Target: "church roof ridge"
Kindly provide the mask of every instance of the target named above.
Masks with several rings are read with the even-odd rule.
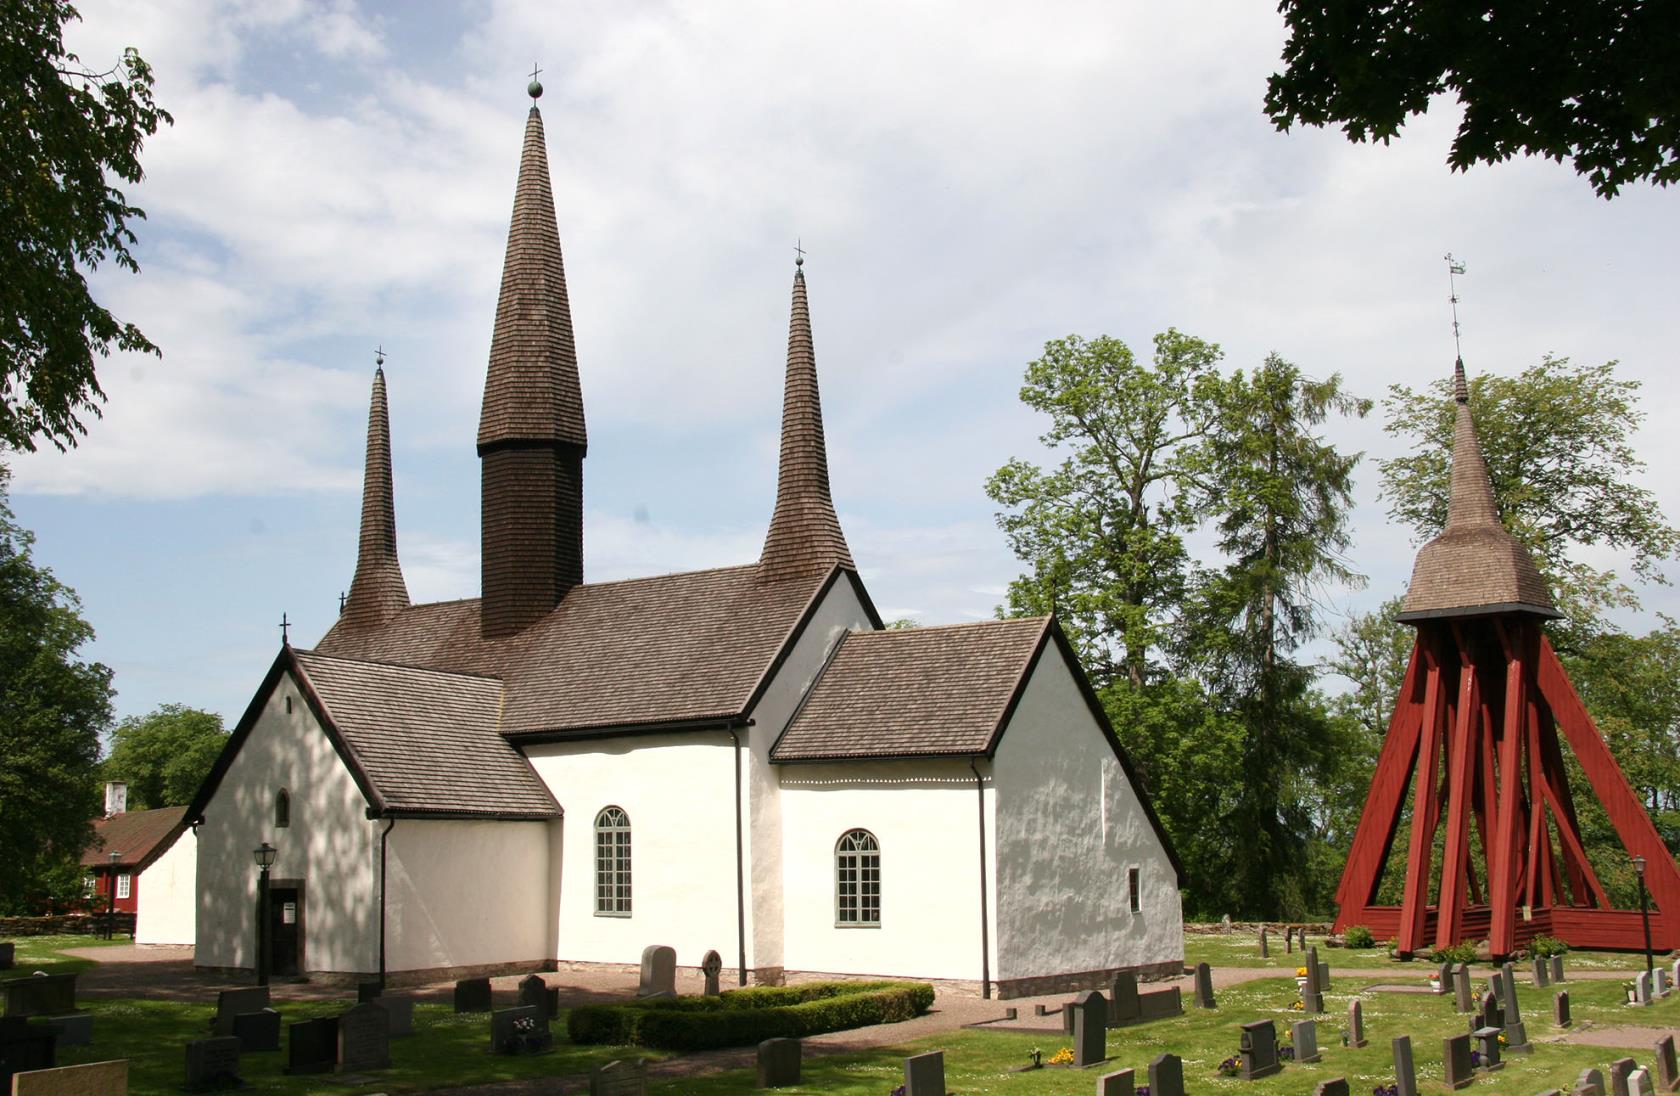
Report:
[[[1029,616],[955,622],[933,625],[919,625],[909,628],[858,629],[850,633],[854,638],[875,637],[903,637],[965,629],[995,627],[1018,627],[1023,625],[1044,626],[1054,618],[1051,613]]]
[[[468,678],[494,683],[505,689],[505,682],[502,676],[493,673],[439,668],[392,660],[330,653],[311,648],[292,648],[293,652],[301,658],[315,660],[327,660],[340,663],[373,666],[387,669],[411,671],[416,673],[438,676]]]

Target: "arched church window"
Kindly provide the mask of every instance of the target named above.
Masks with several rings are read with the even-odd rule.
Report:
[[[282,788],[277,791],[275,802],[275,828],[289,828],[290,814],[290,796],[286,789]]]
[[[596,914],[608,916],[629,916],[632,910],[631,829],[627,813],[620,807],[608,806],[599,813],[595,822],[596,848]]]
[[[880,847],[873,834],[863,829],[854,829],[844,834],[835,846],[836,878],[836,923],[841,926],[862,927],[880,927]]]

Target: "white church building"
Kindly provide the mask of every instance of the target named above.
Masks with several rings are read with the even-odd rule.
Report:
[[[634,965],[647,944],[671,944],[685,967],[718,950],[729,981],[775,983],[790,974],[901,976],[936,980],[1003,997],[1097,987],[1122,970],[1176,975],[1182,964],[1181,866],[1063,632],[1052,617],[885,631],[854,564],[831,500],[805,278],[794,272],[777,498],[760,560],[739,566],[595,584],[583,580],[582,470],[588,439],[540,111],[533,104],[526,127],[477,441],[482,473],[482,597],[411,605],[397,555],[384,374],[374,376],[357,569],[341,617],[311,651],[284,645],[187,814],[198,832],[197,965],[238,972],[257,967],[255,847],[274,847],[267,946],[272,971],[324,979],[384,976],[397,983],[585,964]]]

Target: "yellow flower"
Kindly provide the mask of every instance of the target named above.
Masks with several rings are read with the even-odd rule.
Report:
[[[1063,1047],[1057,1051],[1055,1055],[1050,1058],[1048,1064],[1055,1065],[1065,1065],[1074,1063],[1074,1056],[1070,1047]]]
[[[1308,977],[1308,972],[1307,967],[1303,966],[1296,967],[1296,977]]]

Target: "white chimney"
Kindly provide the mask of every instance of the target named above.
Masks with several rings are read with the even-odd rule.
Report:
[[[105,813],[108,817],[126,812],[127,788],[127,783],[120,781],[113,781],[105,783]]]

